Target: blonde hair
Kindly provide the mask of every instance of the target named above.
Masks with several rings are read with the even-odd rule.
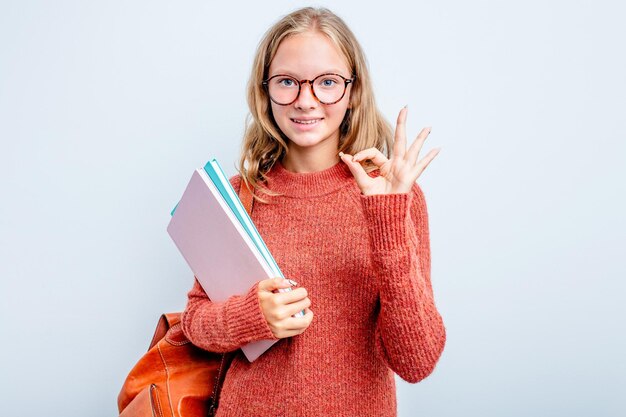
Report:
[[[326,8],[317,8],[307,7],[295,11],[283,17],[267,31],[258,46],[247,88],[247,99],[251,114],[247,117],[239,165],[242,182],[250,185],[257,191],[262,191],[269,195],[279,195],[263,186],[265,175],[287,152],[288,139],[282,132],[273,118],[267,92],[261,82],[267,77],[270,64],[275,55],[280,44],[287,37],[311,31],[324,34],[337,46],[347,61],[348,66],[355,77],[350,96],[350,105],[340,126],[339,151],[352,154],[364,149],[375,147],[389,157],[392,140],[392,128],[377,109],[365,56],[355,36],[342,19]],[[365,163],[364,168],[368,173],[377,167],[371,163]],[[254,197],[261,201],[265,202],[256,191]]]

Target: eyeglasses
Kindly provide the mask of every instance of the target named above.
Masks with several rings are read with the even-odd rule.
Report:
[[[301,91],[302,84],[308,83],[311,88],[312,94],[318,102],[328,105],[337,103],[344,97],[348,84],[353,83],[356,75],[349,79],[334,73],[326,73],[318,76],[311,80],[298,80],[291,76],[283,74],[277,74],[262,82],[267,89],[270,99],[276,104],[285,106],[294,103],[298,98]]]

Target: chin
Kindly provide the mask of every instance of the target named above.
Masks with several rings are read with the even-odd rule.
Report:
[[[295,145],[299,147],[311,147],[319,144],[330,138],[326,137],[320,137],[319,135],[311,136],[306,136],[304,137],[300,135],[292,135],[288,136],[289,140]]]

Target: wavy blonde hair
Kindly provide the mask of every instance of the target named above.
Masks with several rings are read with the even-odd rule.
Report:
[[[352,154],[364,149],[376,147],[388,157],[392,142],[392,128],[376,107],[369,72],[365,55],[355,36],[342,19],[326,8],[318,8],[306,7],[295,11],[283,17],[267,31],[259,43],[253,63],[252,71],[247,87],[247,99],[251,114],[247,117],[238,170],[243,182],[254,188],[256,199],[267,202],[258,196],[260,190],[269,195],[280,195],[264,187],[267,173],[275,163],[286,155],[288,139],[279,128],[272,116],[268,93],[261,83],[267,76],[270,65],[281,42],[289,36],[312,31],[326,35],[343,54],[352,73],[356,78],[351,88],[350,105],[340,126],[339,151]],[[370,162],[362,164],[368,173],[377,167]]]

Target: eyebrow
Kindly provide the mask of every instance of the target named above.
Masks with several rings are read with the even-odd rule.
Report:
[[[281,68],[277,69],[273,74],[268,74],[268,78],[269,77],[276,75],[283,74],[293,76],[296,78],[301,79],[303,79],[298,76],[294,75],[294,73],[285,69]],[[316,76],[323,74],[329,73],[333,73],[341,75],[344,72],[338,69],[334,68],[333,69],[329,69],[318,73]],[[351,77],[351,73],[348,77],[348,78]]]

